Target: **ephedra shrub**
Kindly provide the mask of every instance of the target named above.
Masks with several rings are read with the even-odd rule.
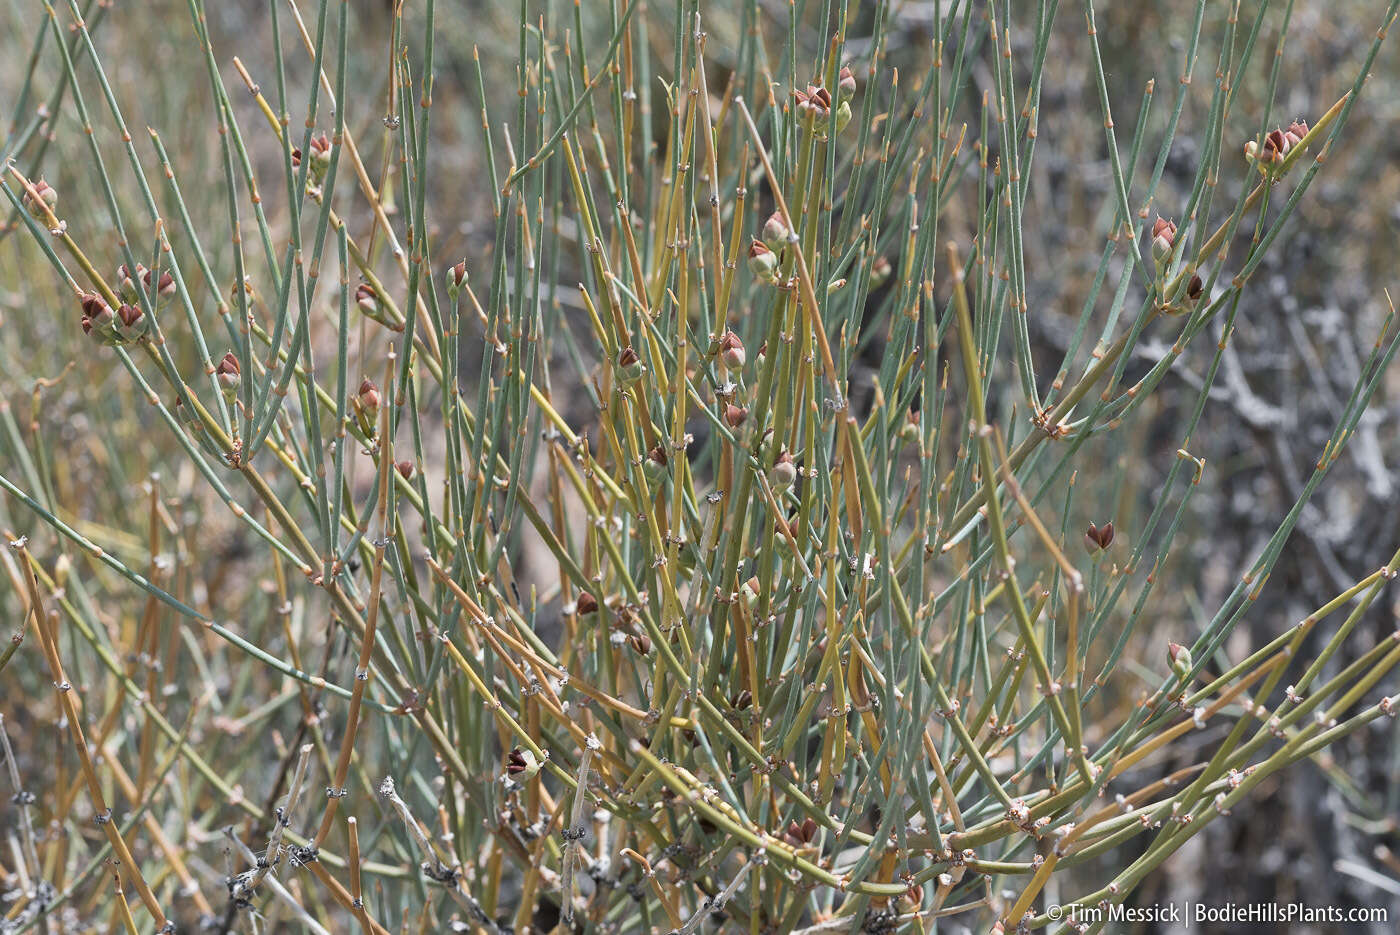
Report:
[[[8,781],[2,931],[821,931],[1103,929],[1102,916],[1212,823],[1247,820],[1257,788],[1345,739],[1394,737],[1396,641],[1359,626],[1400,563],[1380,554],[1311,614],[1242,630],[1311,497],[1347,449],[1400,343],[1388,314],[1354,322],[1367,348],[1312,472],[1214,607],[1193,606],[1192,498],[1212,485],[1211,440],[1197,431],[1258,271],[1331,165],[1397,9],[1373,10],[1347,84],[1302,114],[1278,114],[1292,8],[1184,8],[1159,82],[1124,89],[1105,68],[1094,5],[924,3],[919,24],[888,6],[522,2],[518,16],[445,4],[274,3],[220,35],[201,0],[147,18],[134,7],[67,0],[7,37],[15,118],[5,144],[10,261],[30,318],[7,329],[8,358],[74,360],[77,373],[7,379],[0,433],[9,646],[0,657]],[[1061,161],[1050,180],[1089,179],[1079,236],[1045,206],[1045,151]],[[1042,102],[1070,73],[1083,78],[1078,121],[1043,120]],[[170,54],[159,76],[141,70],[148,46]],[[1053,311],[1042,283],[1076,279]]]

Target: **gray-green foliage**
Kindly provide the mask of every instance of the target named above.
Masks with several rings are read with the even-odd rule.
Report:
[[[26,57],[0,181],[25,240],[25,288],[59,308],[64,343],[92,386],[134,386],[139,416],[94,392],[82,458],[0,411],[0,478],[9,528],[30,533],[2,558],[24,642],[0,656],[9,697],[63,683],[71,742],[104,751],[39,794],[48,767],[31,762],[13,780],[37,794],[21,820],[109,818],[68,850],[24,827],[16,873],[30,883],[0,926],[5,933],[119,917],[133,931],[208,916],[270,932],[276,918],[309,931],[506,928],[828,930],[923,925],[945,916],[1006,930],[1051,925],[1045,904],[1122,902],[1152,870],[1269,777],[1395,711],[1378,687],[1400,656],[1394,639],[1365,644],[1356,626],[1400,564],[1400,554],[1247,655],[1228,643],[1379,387],[1400,342],[1389,316],[1295,505],[1214,613],[1144,640],[1154,618],[1186,615],[1173,551],[1192,535],[1188,506],[1209,468],[1196,433],[1252,278],[1337,148],[1399,4],[1378,11],[1349,90],[1271,136],[1293,4],[1195,5],[1171,23],[1181,60],[1119,125],[1110,108],[1127,94],[1104,70],[1093,5],[928,3],[929,55],[909,54],[901,6],[810,0],[776,16],[762,4],[521,3],[516,25],[466,53],[467,10],[415,3],[389,17],[387,48],[347,3],[270,3],[257,31],[215,41],[201,0],[180,19],[184,71],[202,144],[167,148],[164,128],[131,131],[112,66],[137,42],[125,8],[69,1],[5,43]],[[1104,187],[1091,254],[1056,233],[1037,196],[1041,103],[1071,47],[1090,76]],[[1037,345],[1032,328],[1044,261],[1093,270],[1062,355]],[[1145,481],[1154,401],[1188,353],[1205,368],[1141,502],[1123,491]],[[480,164],[444,198],[442,138],[469,139]],[[1189,188],[1163,184],[1174,141],[1188,131],[1199,161]],[[1181,768],[1160,764],[1201,723],[1220,731]],[[490,247],[447,255],[459,224]],[[237,819],[227,863],[208,833]],[[126,895],[102,879],[110,848]]]

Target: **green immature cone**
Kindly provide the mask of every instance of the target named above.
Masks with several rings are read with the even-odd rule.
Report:
[[[170,273],[162,271],[157,279],[152,270],[145,270],[142,275],[142,281],[148,295],[153,295],[157,309],[165,308],[176,295],[176,285],[173,277]]]
[[[899,437],[905,444],[917,444],[920,439],[920,414],[918,410],[910,410],[899,431]]]
[[[377,415],[381,402],[381,394],[376,384],[366,377],[358,388],[357,401],[362,411],[372,418]]]
[[[1301,119],[1293,122],[1290,125],[1284,132],[1287,148],[1289,150],[1301,144],[1303,140],[1307,135],[1310,130],[1306,121]]]
[[[773,282],[776,277],[776,271],[778,263],[777,256],[773,251],[760,240],[754,239],[748,251],[748,267],[755,277],[765,282]]]
[[[883,256],[877,256],[872,263],[869,279],[869,285],[871,289],[876,289],[885,284],[892,274],[892,267],[889,260]]]
[[[510,782],[517,784],[527,783],[537,775],[542,765],[531,751],[515,748],[508,753],[506,761],[506,779]]]
[[[827,89],[810,84],[805,91],[793,91],[797,103],[796,107],[799,118],[805,120],[808,115],[812,117],[814,130],[822,134],[828,127],[832,111],[832,97]]]
[[[758,578],[755,576],[746,580],[740,588],[740,598],[744,606],[751,611],[758,605],[759,593],[761,586]]]
[[[115,327],[116,317],[110,306],[97,294],[85,294],[82,299],[82,326],[84,333],[103,345],[112,346],[118,343]]]
[[[127,265],[123,264],[118,267],[116,273],[116,291],[123,303],[137,305],[140,301],[140,287],[138,283],[149,278],[149,272],[143,265],[138,263],[134,275],[129,269]]]
[[[857,82],[849,66],[843,66],[838,76],[838,98],[843,104],[852,100],[857,90]]]
[[[1295,146],[1299,145],[1308,133],[1307,122],[1299,120],[1292,123],[1287,130],[1277,127],[1265,135],[1262,146],[1253,140],[1246,143],[1244,151],[1247,161],[1255,162],[1260,172],[1266,175],[1280,170],[1287,156]]]
[[[617,359],[615,370],[619,382],[625,386],[631,386],[637,383],[645,372],[645,368],[635,350],[630,345],[622,349]]]
[[[357,306],[368,315],[375,316],[379,314],[380,304],[378,297],[373,287],[368,283],[361,283],[356,287],[355,298]]]
[[[836,109],[834,120],[834,127],[835,133],[839,134],[844,130],[851,120],[852,112],[848,101],[841,101]]]
[[[1154,223],[1152,234],[1152,253],[1159,278],[1163,275],[1172,255],[1177,227],[1172,221],[1159,217]]]
[[[814,819],[809,816],[805,818],[801,824],[794,820],[790,821],[782,836],[784,841],[799,851],[805,851],[817,837],[819,829]]]
[[[361,428],[368,436],[373,436],[382,399],[380,391],[374,382],[365,377],[360,385],[355,396],[351,398],[351,404]]]
[[[774,211],[765,222],[762,231],[762,241],[773,251],[780,251],[789,240],[791,232],[780,211]]]
[[[203,431],[203,424],[191,414],[181,398],[177,397],[174,401],[173,408],[173,414],[189,434],[193,435]]]
[[[332,142],[324,132],[313,137],[310,143],[311,160],[310,173],[319,182],[324,179],[332,159]]]
[[[55,210],[58,202],[58,195],[55,189],[42,179],[32,183],[25,191],[22,202],[28,214],[37,221],[44,222],[48,214],[52,214]]]
[[[729,369],[736,370],[742,370],[746,362],[746,354],[744,345],[737,335],[732,331],[726,331],[719,341],[720,358]]]
[[[791,486],[797,478],[797,469],[792,455],[786,451],[782,451],[778,456],[772,468],[769,472],[769,482],[775,491],[781,492]]]
[[[1087,526],[1084,540],[1086,551],[1092,555],[1101,551],[1106,551],[1113,542],[1115,531],[1113,523],[1109,522],[1100,527],[1091,522]]]
[[[117,311],[117,319],[115,323],[116,332],[121,343],[130,343],[138,340],[146,335],[149,330],[149,320],[139,305],[122,304]]]
[[[1261,173],[1266,176],[1280,169],[1286,157],[1294,147],[1299,145],[1309,132],[1306,121],[1299,120],[1292,123],[1286,130],[1277,127],[1265,135],[1262,146],[1252,139],[1246,143],[1244,150],[1247,161],[1254,162]]]
[[[242,282],[233,284],[230,291],[230,304],[237,309],[241,296],[246,305],[251,308],[258,299],[258,295],[252,284],[251,278],[245,277]]]
[[[1169,641],[1168,648],[1168,656],[1171,669],[1179,678],[1185,678],[1189,673],[1193,664],[1192,654],[1188,648],[1181,644]]]
[[[901,914],[917,912],[922,907],[924,890],[922,886],[916,883],[911,885],[905,893],[896,900],[896,908]]]
[[[232,352],[227,352],[216,367],[215,372],[217,380],[225,396],[232,398],[237,392],[240,384],[241,368],[238,360]]]
[[[772,443],[773,431],[771,428],[766,428],[763,433],[760,441],[758,453],[761,461],[766,462],[772,453],[773,447]]]
[[[660,444],[650,450],[647,456],[643,460],[643,472],[649,487],[656,488],[664,482],[668,473],[668,457],[664,449]]]
[[[448,268],[446,276],[446,290],[450,299],[455,302],[463,285],[469,279],[465,259]]]
[[[332,155],[332,143],[328,136],[323,132],[312,137],[310,143],[310,156],[308,164],[308,174],[313,183],[319,185],[324,179],[328,170]],[[299,168],[303,157],[301,148],[294,148],[291,155],[293,168]]]

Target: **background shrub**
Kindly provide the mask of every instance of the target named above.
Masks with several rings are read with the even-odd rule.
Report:
[[[1394,380],[1395,86],[1386,35],[1398,4],[878,4],[416,3],[63,3],[3,12],[6,228],[0,234],[0,509],[9,644],[0,654],[9,785],[0,931],[848,931],[1070,928],[1050,907],[1278,901],[1400,913],[1395,666]]]

